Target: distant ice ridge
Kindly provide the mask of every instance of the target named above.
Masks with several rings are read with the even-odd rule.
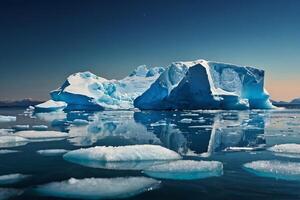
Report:
[[[66,181],[49,183],[47,184],[38,186],[35,190],[37,193],[43,196],[48,196],[65,198],[80,199],[116,199],[127,198],[132,197],[141,193],[149,191],[158,188],[161,182],[151,178],[141,177],[121,177],[119,178],[92,178],[78,179],[72,178]]]
[[[66,109],[73,110],[81,109],[88,110],[117,109],[128,109],[133,108],[133,100],[144,92],[159,76],[165,69],[161,67],[157,67],[149,69],[144,65],[138,67],[128,76],[120,80],[110,80],[97,76],[90,72],[80,72],[70,75],[62,86],[56,90],[52,91],[50,94],[52,99],[40,105],[36,106],[36,111],[52,111],[63,108],[63,102],[67,105]]]
[[[273,107],[269,100],[269,96],[264,87],[264,71],[256,68],[208,61],[204,60],[195,60],[197,61],[185,62],[176,62],[167,68],[151,86],[151,87],[140,96],[135,99],[134,106],[140,109],[152,109],[156,110],[167,109],[254,109],[268,109]]]

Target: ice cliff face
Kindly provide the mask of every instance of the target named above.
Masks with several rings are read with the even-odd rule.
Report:
[[[62,86],[56,90],[55,90],[50,93],[52,100],[66,102],[69,106],[65,109],[89,109],[93,110],[110,109],[126,109],[133,108],[133,100],[144,92],[157,79],[164,68],[153,68],[149,69],[144,65],[139,67],[128,76],[120,80],[109,80],[95,75],[90,72],[81,72],[70,75]]]
[[[204,60],[197,60],[189,62],[176,62],[166,68],[158,67],[148,69],[145,65],[140,66],[133,71],[130,75],[120,80],[109,80],[97,76],[89,72],[82,72],[76,73],[68,77],[64,84],[59,88],[51,92],[52,103],[49,107],[49,112],[56,109],[50,106],[56,102],[66,102],[65,110],[79,110],[126,109],[134,108],[158,110],[167,109],[254,109],[265,109],[272,108],[268,93],[264,90],[264,71],[256,68],[222,63],[212,62]],[[36,108],[41,107],[43,111],[47,111],[47,104],[37,105]],[[55,106],[60,108],[62,106]]]
[[[237,65],[213,62],[202,60],[197,60],[190,62],[180,62],[174,63],[165,70],[160,76],[151,86],[151,87],[140,96],[135,99],[134,106],[140,109],[247,109],[264,108],[262,109],[272,108],[272,105],[269,100],[269,96],[264,89],[264,71],[251,67],[235,66]]]

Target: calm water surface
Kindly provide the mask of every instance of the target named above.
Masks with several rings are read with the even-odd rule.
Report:
[[[175,151],[182,155],[184,159],[216,161],[223,162],[224,172],[222,176],[189,181],[163,180],[158,189],[148,191],[130,198],[131,199],[226,199],[230,200],[253,199],[300,199],[300,182],[256,176],[243,169],[245,163],[258,160],[275,160],[300,162],[300,157],[279,156],[266,149],[276,144],[291,143],[300,143],[300,110],[294,109],[285,109],[266,111],[261,110],[243,111],[187,111],[161,112],[119,111],[52,113],[24,114],[24,110],[20,109],[8,108],[10,109],[0,109],[0,115],[17,116],[17,122],[0,123],[0,129],[19,128],[14,125],[29,125],[31,130],[34,125],[47,125],[49,130],[55,130],[69,133],[68,138],[61,140],[32,142],[19,146],[13,144],[9,146],[1,145],[0,149],[18,150],[18,153],[0,154],[0,175],[18,173],[31,175],[30,177],[18,183],[0,186],[0,199],[4,198],[4,193],[1,194],[1,189],[17,189],[21,193],[9,199],[60,199],[58,198],[41,196],[32,190],[38,185],[66,180],[72,177],[79,179],[92,177],[99,178],[138,176],[146,176],[139,170],[113,170],[88,167],[65,161],[61,155],[53,156],[38,155],[37,150],[50,149],[64,149],[71,150],[96,146],[120,146],[138,144],[151,144],[160,145]],[[239,148],[232,149],[232,147],[248,147],[247,149]]]

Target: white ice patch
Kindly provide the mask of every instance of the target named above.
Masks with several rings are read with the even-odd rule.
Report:
[[[143,169],[150,166],[154,164],[162,163],[162,161],[172,160],[176,160],[181,159],[180,155],[173,151],[158,145],[132,145],[128,146],[120,146],[116,147],[108,146],[110,147],[100,146],[84,149],[80,149],[68,152],[64,155],[64,159],[68,161],[86,166],[99,168],[118,169]]]
[[[35,189],[40,195],[44,196],[48,196],[64,198],[89,199],[113,199],[128,198],[139,194],[148,191],[155,189],[160,185],[160,181],[155,180],[150,178],[142,177],[128,177],[124,178],[92,178],[78,179],[72,178],[68,180],[60,182],[55,182],[39,186]]]
[[[6,200],[11,198],[17,196],[21,195],[23,192],[24,191],[16,189],[4,188],[0,188],[0,200]]]
[[[0,152],[0,154],[8,154],[13,153],[17,153],[20,151],[15,150],[1,149]]]
[[[157,165],[152,166],[144,170],[143,172],[148,175],[155,178],[168,179],[181,180],[185,180],[200,179],[209,177],[220,176],[223,174],[223,165],[221,162],[215,161],[204,161],[182,160],[177,160],[179,161],[175,161],[163,164]]]
[[[20,182],[25,179],[29,177],[29,175],[18,174],[17,172],[17,174],[13,174],[3,175],[0,176],[0,185],[14,184]]]
[[[26,144],[30,141],[28,139],[21,137],[13,135],[8,135],[4,136],[0,136],[0,147],[3,148],[8,147],[12,147],[21,146]]]
[[[16,117],[14,116],[8,116],[0,115],[0,122],[15,122],[16,121]]]
[[[62,149],[47,149],[43,150],[38,150],[37,153],[45,156],[53,156],[60,155],[64,154],[68,152],[68,150]]]
[[[300,154],[300,144],[297,144],[292,143],[288,144],[282,144],[276,145],[272,147],[269,148],[268,150],[269,150],[276,153],[294,154]]]
[[[183,118],[185,119],[182,119],[178,122],[183,123],[190,123],[194,120],[187,118]]]
[[[244,168],[248,171],[258,176],[276,178],[276,179],[291,180],[300,180],[300,163],[294,162],[287,162],[276,160],[262,160],[260,161],[255,161],[248,163],[244,164]]]
[[[68,104],[62,101],[57,101],[49,100],[45,102],[37,105],[35,106],[35,110],[41,112],[48,112],[60,110],[64,109],[67,105]]]
[[[24,131],[16,132],[15,135],[32,140],[45,140],[58,139],[62,139],[68,137],[68,134],[64,132],[52,131],[34,131],[30,130],[32,131]]]

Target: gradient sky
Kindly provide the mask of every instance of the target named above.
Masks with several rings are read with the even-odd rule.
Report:
[[[294,0],[170,0],[106,0],[38,0],[34,1],[20,0],[0,0],[0,99],[18,99],[30,97],[36,99],[47,99],[49,91],[55,89],[60,86],[68,75],[75,72],[88,70],[100,76],[108,78],[121,78],[127,75],[137,66],[143,64],[150,66],[166,66],[175,61],[193,60],[200,58],[237,64],[255,66],[266,70],[266,87],[274,100],[288,100],[300,96],[300,0]]]

